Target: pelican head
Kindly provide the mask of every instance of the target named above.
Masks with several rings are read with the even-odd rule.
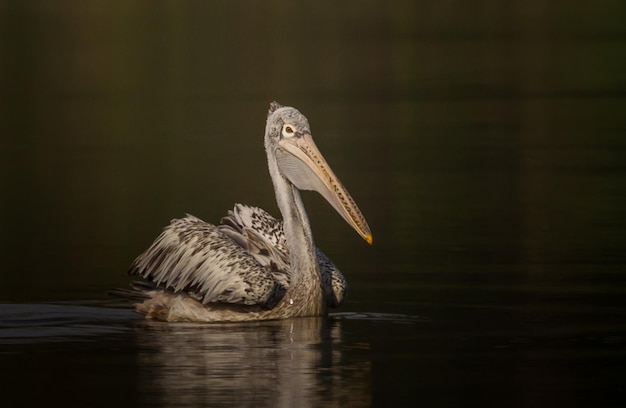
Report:
[[[300,190],[318,191],[329,203],[358,234],[370,244],[374,241],[368,225],[364,217],[355,202],[330,167],[314,143],[307,118],[295,108],[282,106],[275,102],[271,102],[266,127],[265,146],[268,154],[275,158],[277,167],[282,176],[292,185]]]

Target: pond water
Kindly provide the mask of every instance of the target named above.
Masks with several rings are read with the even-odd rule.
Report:
[[[26,406],[55,402],[70,406],[495,406],[623,406],[626,401],[623,379],[626,374],[626,76],[626,7],[618,1],[594,5],[485,0],[477,2],[260,2],[4,2],[0,7],[0,178],[1,194],[0,381],[3,397]],[[328,317],[247,324],[173,324],[145,321],[123,302],[106,298],[105,290],[128,285],[127,268],[171,219],[189,213],[216,223],[236,201],[259,206],[278,216],[262,143],[266,111],[271,100],[298,107],[309,119],[316,143],[364,213],[374,234],[371,248],[317,194],[303,194],[317,244],[339,266],[349,282],[348,301]]]

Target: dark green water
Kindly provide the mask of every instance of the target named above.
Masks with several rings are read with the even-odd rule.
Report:
[[[60,403],[70,406],[458,406],[622,406],[626,401],[626,301],[626,8],[619,0],[599,3],[526,1],[488,2],[216,2],[0,1],[0,367],[2,397],[25,405]],[[267,104],[273,100],[300,108],[308,117],[318,146],[364,212],[375,236],[372,248],[362,241],[319,195],[304,194],[317,243],[343,271],[350,285],[348,301],[329,319],[304,319],[249,325],[177,325],[146,322],[103,294],[107,288],[127,285],[126,268],[172,218],[190,213],[215,223],[236,201],[259,206],[278,216],[262,143]]]

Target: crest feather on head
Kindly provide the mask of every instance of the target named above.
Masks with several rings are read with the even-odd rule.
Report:
[[[270,103],[270,107],[268,113],[268,117],[278,109],[284,107],[275,101],[273,101]]]

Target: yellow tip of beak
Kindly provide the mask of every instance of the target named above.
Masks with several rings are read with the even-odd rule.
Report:
[[[372,245],[373,243],[373,236],[371,234],[367,234],[364,238],[367,242],[368,244]]]

